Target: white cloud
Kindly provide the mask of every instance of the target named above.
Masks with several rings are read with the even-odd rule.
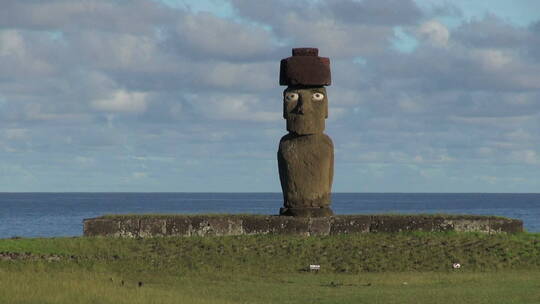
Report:
[[[422,112],[423,108],[423,106],[419,103],[421,102],[421,98],[411,96],[407,95],[404,95],[399,98],[398,102],[398,106],[405,112],[413,113],[417,113]]]
[[[117,68],[123,68],[133,70],[137,70],[143,68],[151,68],[147,65],[159,63],[155,60],[163,55],[159,54],[158,47],[159,42],[155,37],[149,36],[118,33],[105,33],[93,31],[85,31],[70,34],[65,38],[74,45],[71,46],[77,48],[72,51],[78,51],[81,55],[89,60],[88,65],[106,69]]]
[[[74,159],[75,162],[81,165],[92,165],[96,163],[96,161],[95,159],[91,157],[81,156],[76,156]]]
[[[518,151],[512,151],[511,156],[510,154],[510,159],[517,162],[534,165],[539,164],[539,159],[536,151],[532,150],[520,150]]]
[[[254,58],[254,56],[266,55],[272,51],[275,47],[272,43],[274,39],[269,31],[256,26],[248,26],[229,20],[218,17],[208,13],[199,13],[194,15],[187,14],[177,20],[178,22],[173,31],[169,32],[171,40],[170,43],[176,46],[179,51],[183,52],[190,50],[189,55],[203,60],[209,58],[244,60]]]
[[[26,138],[28,134],[28,129],[19,128],[16,128],[12,129],[7,129],[2,132],[5,138],[9,140],[18,140]]]
[[[518,128],[520,129],[513,129],[509,132],[504,133],[504,137],[513,142],[521,142],[525,143],[530,141],[534,139],[534,136],[527,131],[522,128]]]
[[[111,94],[108,98],[95,100],[91,102],[92,107],[100,111],[113,112],[144,112],[147,107],[147,93],[139,92],[130,92],[123,90],[117,90]]]
[[[193,66],[194,72],[200,83],[209,86],[223,89],[236,88],[240,88],[244,90],[255,91],[274,87],[278,81],[277,73],[279,68],[275,63],[270,64],[265,62],[261,63],[243,63],[213,62]]]
[[[40,77],[51,76],[56,70],[48,52],[49,43],[46,39],[42,40],[38,39],[42,35],[35,33],[16,30],[0,30],[0,70],[9,72],[9,78],[19,78],[19,82],[36,77]],[[0,80],[8,76],[4,71],[4,75],[0,76]]]
[[[124,2],[102,0],[82,1],[64,0],[32,1],[2,0],[3,8],[0,12],[0,26],[5,27],[16,26],[24,29],[41,30],[78,31],[89,29],[107,32],[147,33],[153,31],[154,27],[178,18],[179,14],[167,9],[156,1],[138,0],[132,0]],[[136,20],[132,16],[137,16]]]
[[[63,0],[27,1],[4,0],[0,13],[0,147],[4,151],[16,151],[4,163],[25,164],[61,156],[67,164],[91,165],[108,177],[95,181],[96,189],[109,187],[111,180],[135,181],[131,173],[144,173],[163,180],[160,190],[206,191],[200,181],[209,176],[215,178],[207,186],[216,186],[223,182],[218,171],[229,177],[236,167],[258,172],[275,170],[275,149],[280,137],[286,132],[282,115],[282,88],[278,85],[279,59],[290,56],[291,47],[311,46],[320,48],[320,56],[331,57],[333,85],[328,88],[330,112],[327,128],[335,143],[336,167],[348,167],[335,175],[338,179],[351,181],[347,189],[338,183],[334,189],[355,191],[362,172],[378,172],[378,179],[361,190],[380,189],[380,185],[403,189],[403,180],[432,179],[443,189],[447,183],[454,183],[448,190],[467,189],[494,181],[492,189],[520,189],[504,184],[509,164],[517,172],[530,174],[529,189],[538,189],[538,180],[530,168],[538,163],[540,103],[539,25],[518,27],[494,15],[463,21],[462,25],[448,26],[441,10],[451,11],[452,7],[420,11],[413,0],[231,1],[231,15],[198,14],[181,8],[172,9],[151,0],[113,1],[98,0],[80,1]],[[391,46],[395,28],[401,28],[419,41],[409,52],[398,52]],[[56,167],[37,167],[35,187],[43,187],[39,176],[63,176],[75,170],[59,161]],[[267,176],[257,189],[279,191],[277,176]],[[198,164],[196,183],[183,167],[194,163]],[[141,157],[118,160],[110,155],[137,155]],[[494,176],[498,179],[474,180],[475,176]],[[81,176],[74,183],[88,185]]]
[[[267,122],[278,121],[282,119],[282,112],[265,110],[266,107],[257,95],[245,94],[218,94],[212,95],[202,94],[191,98],[190,102],[199,115],[212,119],[223,120],[251,121],[256,122]],[[280,110],[281,108],[281,99],[275,98],[280,101],[275,103]]]
[[[148,177],[148,173],[146,172],[133,172],[132,174],[132,178],[137,179],[143,179]]]
[[[494,153],[495,152],[493,148],[489,147],[487,147],[481,146],[483,147],[476,148],[476,150],[479,156],[484,157],[491,157]]]
[[[90,114],[84,113],[62,113],[48,112],[45,106],[38,103],[29,103],[24,105],[24,110],[23,119],[30,121],[56,122],[60,122],[83,123],[88,122],[91,118]]]
[[[495,176],[491,176],[481,175],[483,176],[478,176],[477,178],[482,181],[486,182],[493,185],[497,183],[500,179],[499,177]]]
[[[18,56],[23,57],[25,53],[25,47],[24,40],[20,34],[15,30],[0,30],[0,56]]]
[[[450,37],[450,33],[446,26],[436,20],[431,20],[419,25],[418,32],[420,36],[425,38],[433,45],[439,47],[447,47],[449,42]]]
[[[373,54],[381,50],[390,45],[389,39],[393,34],[393,29],[388,26],[370,26],[362,24],[350,24],[346,25],[338,24],[333,20],[328,18],[323,18],[313,21],[299,18],[294,14],[288,14],[282,25],[284,29],[284,34],[290,35],[295,45],[306,46],[317,46],[321,51],[320,56],[329,56],[334,59],[347,58]],[[362,43],[365,41],[370,41],[370,43]]]
[[[478,50],[473,50],[472,52],[475,57],[488,69],[492,70],[496,70],[502,68],[506,65],[510,64],[514,60],[510,54],[506,54],[503,50],[489,49],[480,49]]]

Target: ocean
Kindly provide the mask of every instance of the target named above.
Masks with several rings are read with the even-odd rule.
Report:
[[[107,214],[148,213],[182,213],[186,214],[207,213],[232,213],[277,214],[282,204],[282,193],[0,193],[0,238],[21,237],[61,237],[82,235],[82,220]],[[332,208],[336,214],[429,213],[496,215],[520,219],[524,221],[525,229],[530,232],[540,232],[540,194],[522,194],[428,193],[332,193]]]

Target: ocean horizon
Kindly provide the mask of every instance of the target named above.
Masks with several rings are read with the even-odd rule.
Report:
[[[211,213],[277,214],[282,204],[282,192],[93,192],[2,192],[0,196],[0,238],[21,237],[59,237],[82,236],[82,220],[107,214],[180,213],[186,214]],[[529,232],[540,232],[540,193],[404,193],[400,192],[386,193],[333,192],[332,197],[332,208],[336,214],[375,214],[394,213],[411,214],[415,213],[432,214],[442,213],[449,214],[469,214],[501,216],[523,220],[525,229]]]

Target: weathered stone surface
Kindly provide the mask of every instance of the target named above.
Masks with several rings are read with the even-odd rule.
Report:
[[[278,153],[278,163],[280,180],[284,198],[284,209],[282,214],[287,215],[285,212],[296,212],[290,215],[303,215],[298,209],[307,208],[329,208],[331,201],[331,189],[333,178],[333,165],[334,161],[333,146],[331,139],[325,134],[317,134],[302,136],[295,135],[290,133],[282,138]]]
[[[210,226],[209,219],[208,217],[200,216],[193,216],[191,217],[190,218],[190,230],[192,235],[203,236],[210,235],[214,235],[213,231],[213,227]]]
[[[330,234],[331,226],[331,221],[328,220],[328,218],[314,217],[310,218],[309,235],[326,235]]]
[[[330,234],[334,235],[341,234],[361,233],[365,233],[370,232],[371,217],[368,215],[346,215],[342,216],[338,216],[334,217],[331,225]]]
[[[226,217],[220,216],[218,217],[213,217],[209,218],[208,222],[209,224],[213,229],[213,234],[216,235],[230,235],[231,233],[231,223],[229,219]]]
[[[293,48],[292,51],[292,55],[295,56],[318,56],[318,49],[316,48]]]
[[[115,220],[106,218],[98,218],[94,219],[85,219],[83,222],[83,236],[118,236],[119,230],[119,222]]]
[[[523,223],[519,220],[518,220],[517,220],[493,218],[489,220],[490,226],[490,233],[499,233],[503,232],[510,233],[516,233],[523,232]]]
[[[390,233],[406,231],[433,231],[433,217],[421,216],[394,216],[390,215],[386,216],[383,215],[379,216],[372,216],[372,219],[370,227],[370,232],[388,232]]]
[[[269,232],[269,228],[268,217],[266,216],[242,216],[242,229],[244,234],[266,234]]]
[[[456,218],[451,218],[447,219],[442,223],[449,225],[453,227],[452,231],[461,232],[473,231],[487,233],[490,233],[489,217],[476,217],[468,216],[462,219]]]
[[[124,218],[120,218],[118,219],[119,229],[119,233],[118,231],[119,236],[124,237],[137,237],[139,236],[140,226],[140,219],[138,218],[131,218],[128,217]]]
[[[269,234],[279,234],[302,235],[309,235],[309,226],[310,222],[308,218],[296,218],[288,217],[272,216],[268,218],[269,230]]]
[[[334,214],[330,208],[331,200],[331,189],[333,178],[334,150],[332,140],[323,132],[325,128],[325,120],[328,116],[328,103],[327,92],[323,85],[330,85],[330,64],[328,58],[318,57],[318,50],[314,48],[297,48],[292,50],[294,56],[281,60],[280,79],[280,85],[288,85],[283,94],[283,116],[286,120],[288,134],[282,137],[280,141],[277,158],[278,162],[280,180],[284,199],[284,204],[280,211],[280,215],[303,217],[315,217],[330,216]]]
[[[434,222],[435,218],[430,216],[408,216],[408,224],[407,222],[408,230],[406,231],[420,231],[429,232],[434,231]]]
[[[445,217],[441,216],[435,216],[432,221],[433,225],[433,231],[441,231],[439,232],[453,231],[453,224],[448,222]]]
[[[390,233],[412,231],[448,231],[494,233],[515,233],[523,231],[523,222],[520,220],[486,216],[453,215],[342,215],[327,217],[308,218],[276,216],[252,215],[231,215],[207,216],[203,215],[153,216],[120,216],[89,219],[84,220],[84,236],[144,237],[167,236],[187,236],[194,235],[203,236],[257,234],[314,235],[332,235],[356,233],[372,233],[383,232]]]
[[[330,85],[331,81],[330,62],[329,58],[323,57],[318,57],[318,50],[315,48],[297,48],[292,51],[293,56],[281,60],[280,69],[280,85],[297,86],[295,85],[316,86]]]
[[[166,227],[167,225],[166,218],[141,218],[139,224],[140,228],[139,229],[139,236],[142,237],[163,236],[167,235],[167,231]]]
[[[190,236],[191,234],[191,226],[190,222],[189,217],[184,216],[180,216],[176,217],[172,216],[174,217],[168,217],[167,220],[166,227],[167,235],[174,236]]]
[[[316,87],[312,88],[300,87],[289,87],[282,92],[284,97],[283,106],[283,116],[286,121],[286,128],[288,132],[298,135],[306,135],[323,133],[325,126],[325,120],[328,116],[328,99],[325,87]]]
[[[190,216],[191,227],[191,231],[192,235],[206,236],[207,235],[217,235],[215,236],[224,235],[230,235],[231,231],[231,224],[227,216]]]
[[[229,234],[232,235],[240,235],[244,234],[243,227],[243,222],[242,218],[238,216],[234,216],[229,218]]]
[[[316,207],[314,208],[308,207],[292,208],[284,207],[280,209],[280,215],[288,216],[303,217],[311,217],[315,218],[320,217],[327,217],[333,215],[333,211],[328,207]]]

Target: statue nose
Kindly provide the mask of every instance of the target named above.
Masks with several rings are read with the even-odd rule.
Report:
[[[296,109],[296,114],[298,114],[302,115],[309,111],[309,106],[304,100],[304,96],[300,95],[298,101]]]
[[[305,109],[304,104],[301,100],[300,100],[297,107],[297,114],[304,114]]]

